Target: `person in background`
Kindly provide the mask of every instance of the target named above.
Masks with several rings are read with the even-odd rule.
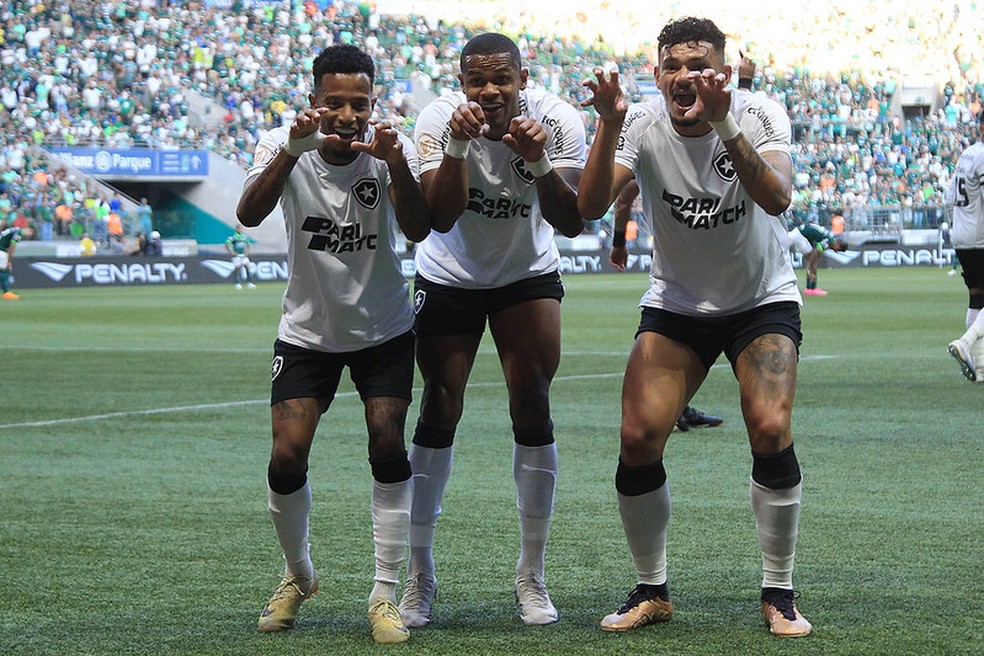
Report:
[[[984,382],[984,294],[984,140],[980,137],[984,127],[984,113],[978,115],[978,140],[963,151],[959,157],[945,197],[945,206],[952,220],[951,240],[962,270],[969,297],[965,321],[966,330],[961,336],[948,344],[948,352],[957,361],[964,376],[971,382]]]
[[[239,221],[247,227],[258,226],[279,202],[287,226],[289,278],[282,302],[283,312],[274,349],[271,409],[273,444],[267,472],[268,504],[285,563],[284,576],[257,620],[260,632],[276,632],[292,628],[302,602],[316,592],[320,581],[309,553],[309,521],[313,493],[308,478],[308,458],[320,420],[334,399],[343,369],[348,368],[364,406],[372,484],[371,512],[375,562],[374,584],[368,599],[368,621],[375,643],[399,643],[410,639],[396,604],[396,589],[405,556],[412,498],[411,469],[404,442],[405,421],[412,394],[414,339],[409,290],[394,246],[396,225],[414,242],[425,238],[430,228],[430,216],[416,176],[416,155],[410,140],[386,123],[371,123],[375,69],[372,57],[353,45],[336,45],[322,50],[313,63],[314,92],[309,96],[310,107],[297,114],[292,124],[268,131],[257,144],[237,210]]]
[[[628,258],[628,238],[625,231],[635,203],[640,191],[637,183],[633,179],[624,186],[617,196],[614,203],[613,228],[613,236],[610,254],[610,262],[619,272],[624,272]],[[688,404],[678,418],[676,424],[676,429],[683,432],[698,428],[720,426],[723,422],[723,418],[706,414]],[[654,249],[659,246],[654,243]]]
[[[752,459],[749,493],[757,530],[763,573],[759,594],[762,617],[774,636],[793,637],[808,635],[813,627],[798,611],[792,582],[803,480],[793,446],[791,423],[801,332],[799,291],[788,253],[785,223],[779,216],[790,206],[792,190],[791,123],[783,107],[771,99],[729,86],[734,70],[724,59],[726,36],[710,19],[684,18],[669,22],[659,33],[655,79],[662,95],[628,107],[617,72],[595,67],[594,78],[583,82],[593,95],[581,104],[594,107],[599,117],[596,135],[578,190],[578,208],[586,221],[601,217],[628,181],[636,179],[655,240],[649,290],[643,295],[641,321],[623,379],[619,462],[614,476],[621,519],[636,571],[636,584],[623,605],[600,621],[603,631],[627,631],[673,618],[667,575],[667,532],[670,516],[670,493],[662,456],[673,425],[723,351],[737,380]]]
[[[19,300],[20,296],[11,290],[13,282],[13,258],[17,244],[22,239],[32,239],[35,231],[29,227],[23,228],[11,225],[0,230],[0,289],[2,289],[2,300],[11,301]]]
[[[820,296],[826,296],[828,292],[818,287],[818,265],[823,252],[829,250],[840,252],[847,250],[847,242],[825,228],[816,223],[804,223],[789,230],[788,235],[791,248],[803,256],[803,263],[806,270],[806,284],[803,293],[807,295]]]
[[[460,53],[460,91],[442,95],[426,106],[417,119],[415,139],[421,158],[421,183],[434,219],[433,231],[416,249],[415,301],[418,363],[425,384],[410,456],[414,474],[414,495],[407,580],[400,608],[409,627],[429,624],[437,587],[433,543],[444,490],[450,475],[455,432],[463,411],[467,382],[487,324],[493,337],[508,392],[513,445],[513,471],[520,522],[520,549],[513,585],[520,618],[525,624],[551,624],[559,617],[546,589],[544,559],[553,507],[557,470],[557,453],[548,391],[560,362],[562,284],[554,229],[571,238],[584,229],[576,204],[576,188],[584,161],[585,131],[577,109],[547,90],[526,88],[529,73],[513,40],[499,33],[484,33],[471,38]]]
[[[228,237],[225,243],[226,250],[231,254],[234,268],[233,275],[236,289],[242,289],[244,281],[249,289],[255,288],[250,269],[249,246],[256,241],[244,233],[242,224],[237,224],[234,233]]]
[[[80,256],[83,257],[92,257],[96,255],[97,250],[97,246],[95,242],[91,237],[88,232],[84,232],[79,242]]]
[[[163,255],[163,246],[160,232],[156,230],[152,231],[145,251],[147,256],[159,257]]]

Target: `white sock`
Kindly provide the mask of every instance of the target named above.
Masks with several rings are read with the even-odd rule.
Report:
[[[444,491],[452,470],[453,446],[442,448],[423,447],[413,444],[408,455],[413,473],[413,498],[409,536],[410,553],[409,572],[434,572],[433,547],[437,520],[442,510],[441,505]]]
[[[757,534],[763,562],[763,578],[762,587],[772,587],[792,590],[792,576],[794,564],[802,488],[802,483],[786,489],[768,489],[751,479],[750,486],[751,502],[756,521]]]
[[[671,513],[671,503],[668,483],[664,483],[660,488],[637,496],[618,495],[619,510],[628,545],[637,571],[638,583],[650,585],[659,585],[667,583],[667,561],[666,557],[667,529]]]
[[[413,482],[411,478],[405,481],[396,483],[382,483],[374,480],[371,504],[375,553],[375,584],[369,600],[382,597],[396,602],[395,590],[402,568],[406,551],[413,495]]]
[[[984,337],[984,313],[979,309],[968,309],[966,317],[966,322],[967,330],[960,338],[968,347],[972,347]]]
[[[556,443],[535,447],[514,444],[513,457],[513,469],[517,492],[517,506],[520,521],[521,543],[520,557],[517,563],[517,573],[537,572],[542,574],[544,570],[544,556],[554,504],[554,495],[558,469]]]
[[[278,494],[268,487],[268,506],[275,529],[284,554],[287,575],[311,579],[314,575],[314,568],[309,556],[309,518],[312,500],[310,483],[306,481],[303,487],[288,495]]]

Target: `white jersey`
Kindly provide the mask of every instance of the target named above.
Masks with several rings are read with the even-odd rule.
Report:
[[[955,249],[984,249],[984,143],[979,141],[965,150],[959,157],[945,199],[945,205],[952,213],[951,243]]]
[[[714,131],[699,137],[682,137],[673,128],[663,96],[629,107],[615,154],[615,162],[633,170],[642,194],[644,213],[651,222],[654,244],[649,288],[639,304],[692,316],[732,314],[773,302],[788,301],[802,303],[788,253],[789,243],[784,219],[772,216],[756,205],[740,182],[724,144]],[[791,136],[790,121],[780,106],[770,100],[742,91],[733,91],[731,111],[747,139],[758,152],[776,151],[789,155]]]
[[[554,242],[554,229],[542,216],[533,175],[527,171],[524,160],[501,142],[482,138],[471,141],[467,157],[468,206],[448,233],[432,231],[415,252],[417,273],[430,281],[456,287],[474,289],[501,287],[520,280],[556,270],[559,266],[559,253]],[[556,168],[583,169],[585,161],[585,130],[578,110],[545,90],[523,90],[518,97],[520,113],[539,122],[547,130],[546,154]],[[449,120],[457,106],[468,101],[463,93],[456,92],[438,97],[421,111],[417,121],[415,137],[422,173],[439,168],[450,134]]]
[[[283,297],[283,313],[277,334],[281,340],[301,347],[328,352],[349,352],[374,346],[411,330],[413,321],[408,284],[394,247],[396,220],[388,193],[390,178],[386,163],[367,154],[360,154],[352,163],[341,166],[329,164],[314,150],[302,154],[289,176],[280,201],[285,219],[288,244],[289,281]],[[289,127],[277,127],[263,135],[256,147],[254,164],[247,173],[246,185],[255,179],[289,138]],[[410,169],[416,176],[416,158],[410,139],[400,136]],[[371,125],[365,140],[371,141],[373,133]]]

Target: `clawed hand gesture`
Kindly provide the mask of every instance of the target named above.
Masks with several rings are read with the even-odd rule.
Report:
[[[399,164],[405,157],[398,130],[387,121],[374,120],[369,121],[374,128],[373,140],[368,143],[353,140],[350,145],[353,150],[366,153],[391,165]],[[329,135],[325,138],[330,142],[342,140],[336,135]]]
[[[597,80],[587,79],[581,84],[592,92],[592,97],[581,102],[582,107],[593,106],[602,120],[608,120],[624,118],[628,105],[620,85],[619,74],[616,69],[607,74],[604,68],[599,66],[592,69]]]
[[[730,80],[732,68],[729,63],[722,72],[718,72],[711,68],[687,73],[682,79],[692,84],[697,97],[695,103],[684,114],[685,119],[700,119],[712,122],[716,122],[724,120],[730,108],[731,100],[731,90],[728,84]]]
[[[539,160],[544,154],[548,134],[544,127],[533,118],[520,115],[512,118],[507,131],[500,140],[514,152],[530,162]],[[488,135],[491,129],[485,118],[481,105],[473,101],[459,105],[453,113],[449,123],[451,130],[451,137],[460,140],[472,140]]]

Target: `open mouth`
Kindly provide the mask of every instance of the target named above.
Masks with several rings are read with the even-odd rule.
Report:
[[[691,90],[687,90],[685,91],[677,91],[672,94],[672,99],[675,104],[683,110],[687,110],[694,106],[697,97],[695,92]]]
[[[358,136],[358,131],[354,129],[335,128],[333,131],[335,135],[339,137],[343,142],[350,143],[356,140]]]

